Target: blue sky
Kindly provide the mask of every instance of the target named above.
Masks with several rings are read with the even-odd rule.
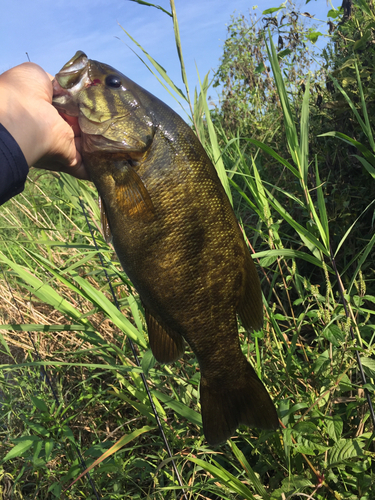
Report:
[[[120,26],[130,33],[166,70],[177,86],[183,89],[171,18],[161,11],[125,0],[13,0],[3,10],[0,21],[0,73],[27,60],[26,51],[32,61],[40,65],[53,75],[79,50],[83,50],[89,57],[111,65],[166,102],[177,111],[178,106],[128,46],[135,47]],[[226,27],[232,14],[247,13],[257,5],[255,11],[259,14],[267,8],[280,6],[281,0],[195,0],[175,0],[185,62],[191,93],[198,84],[196,65],[202,77],[209,71],[217,69],[226,35]],[[306,5],[305,0],[298,3],[300,12],[308,12],[325,21],[332,3],[325,0],[312,0]],[[169,0],[147,0],[170,10]],[[327,32],[327,25],[323,23],[317,27],[323,33]],[[342,4],[341,0],[331,0],[336,9]],[[214,89],[210,95],[216,95]]]

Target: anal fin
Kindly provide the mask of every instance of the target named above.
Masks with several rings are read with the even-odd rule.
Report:
[[[184,352],[184,340],[181,334],[174,331],[165,325],[159,320],[147,309],[145,309],[145,315],[148,328],[149,341],[152,352],[159,363],[170,363],[180,358]]]

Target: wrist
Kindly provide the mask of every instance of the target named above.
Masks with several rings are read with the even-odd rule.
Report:
[[[24,106],[22,97],[18,91],[8,85],[7,79],[0,75],[0,121],[3,125],[13,137],[18,144],[24,155],[29,167],[33,165],[43,154],[42,150],[43,146],[43,132],[42,128],[43,124],[39,123],[34,117],[32,113]]]

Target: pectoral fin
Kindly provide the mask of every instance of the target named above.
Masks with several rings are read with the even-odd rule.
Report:
[[[102,233],[104,238],[107,243],[111,243],[112,239],[112,235],[107,216],[106,211],[105,205],[103,200],[100,195],[98,201],[100,212],[101,223],[101,227]]]
[[[160,320],[157,320],[149,310],[145,309],[145,315],[148,328],[149,341],[152,352],[156,359],[161,363],[170,363],[175,361],[183,355],[184,351],[184,340],[182,336],[165,325],[164,326]]]
[[[125,164],[121,166],[121,175],[115,177],[115,188],[116,202],[120,210],[125,214],[131,217],[135,217],[144,220],[150,220],[153,218],[155,210],[150,196],[142,180],[134,169],[129,165]]]

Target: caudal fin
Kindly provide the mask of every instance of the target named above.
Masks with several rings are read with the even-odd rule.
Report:
[[[266,389],[249,363],[244,358],[245,364],[241,368],[239,376],[235,384],[224,383],[218,384],[202,374],[200,387],[202,420],[205,437],[210,445],[217,445],[225,441],[232,436],[239,424],[244,424],[250,427],[256,427],[264,429],[276,430],[279,425],[278,418],[275,407]]]

